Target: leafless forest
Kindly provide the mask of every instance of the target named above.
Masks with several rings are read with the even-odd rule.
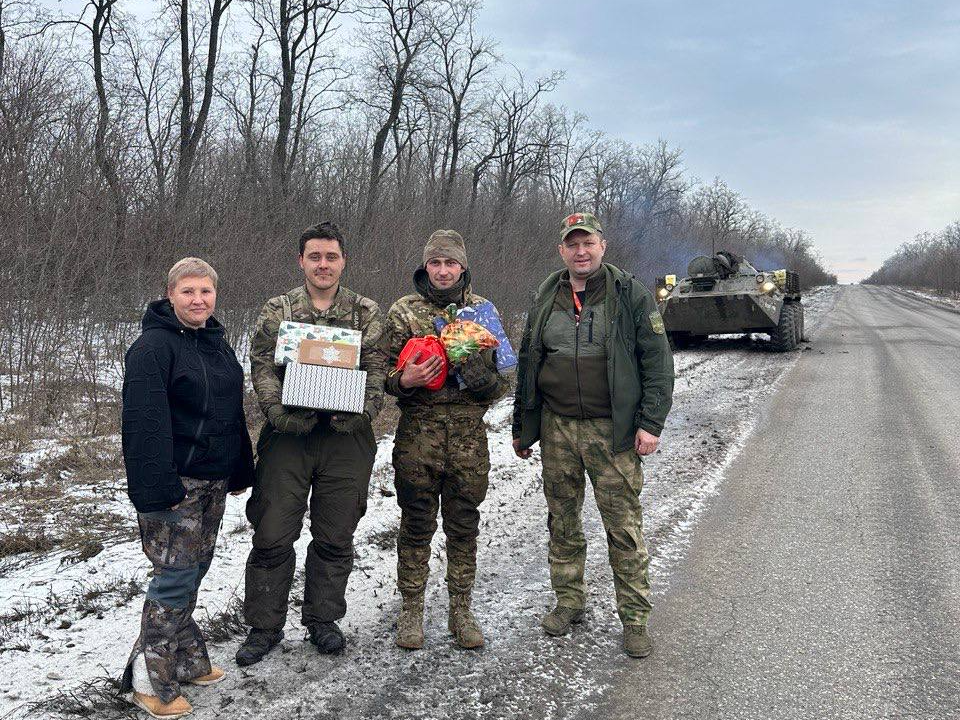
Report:
[[[873,284],[885,284],[934,289],[940,295],[960,297],[960,221],[956,221],[939,232],[918,234],[913,240],[902,244],[893,256],[885,260],[881,267],[863,282]]]
[[[602,133],[580,111],[551,103],[552,92],[564,81],[562,67],[544,77],[525,77],[477,27],[480,3],[465,0],[158,0],[152,19],[128,14],[130,2],[96,0],[43,4],[28,0],[0,0],[0,304],[0,414],[27,428],[70,422],[93,434],[116,432],[116,380],[145,302],[158,296],[171,262],[187,254],[207,258],[221,273],[220,317],[239,346],[263,301],[296,282],[296,238],[303,225],[332,218],[348,231],[348,284],[386,305],[406,290],[426,236],[439,226],[460,229],[467,239],[475,285],[515,324],[541,276],[556,266],[555,239],[560,217],[575,209],[595,210],[605,224],[612,259],[648,281],[663,271],[683,272],[690,257],[714,246],[742,252],[764,268],[791,267],[810,285],[833,282],[818,260],[809,237],[761,214],[721,180],[700,181],[686,172],[682,150],[659,138],[638,146]],[[911,273],[928,261],[927,249],[899,259],[888,269]],[[957,226],[942,238],[951,248],[956,288]]]

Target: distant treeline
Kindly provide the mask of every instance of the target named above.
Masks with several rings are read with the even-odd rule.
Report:
[[[35,3],[1,0],[0,5],[0,301],[3,310],[0,334],[0,412],[21,404],[32,419],[50,421],[78,386],[99,393],[96,383],[117,366],[143,304],[161,293],[166,270],[179,257],[199,254],[221,271],[221,311],[234,341],[245,334],[264,300],[297,282],[295,238],[306,224],[333,218],[348,234],[347,284],[387,305],[407,290],[425,238],[437,227],[455,228],[465,235],[476,288],[494,298],[508,319],[520,316],[540,278],[555,266],[559,220],[574,209],[595,211],[605,226],[610,258],[649,282],[661,272],[683,273],[691,256],[725,248],[744,254],[762,269],[796,269],[807,286],[836,281],[823,267],[808,236],[761,215],[723,181],[699,182],[684,170],[682,151],[660,139],[638,147],[591,128],[586,116],[548,102],[563,73],[525,78],[475,26],[479,4],[470,0],[220,0],[157,3],[157,15],[147,23],[123,13],[118,0],[87,0],[79,15],[38,17]]]
[[[903,243],[892,256],[885,260],[881,268],[865,279],[863,283],[881,285],[894,285],[932,289],[941,295],[960,296],[960,221],[956,221],[937,233],[920,233],[913,240]]]

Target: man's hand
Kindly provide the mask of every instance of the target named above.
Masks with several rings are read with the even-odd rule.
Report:
[[[369,418],[365,411],[361,413],[338,413],[331,416],[330,421],[330,426],[335,432],[343,434],[351,434],[361,429],[365,424],[369,424]]]
[[[513,448],[515,453],[518,457],[522,459],[526,459],[530,458],[532,454],[532,448],[520,449],[520,439],[513,439]]]
[[[478,391],[487,387],[496,381],[496,369],[494,351],[491,349],[469,355],[460,368],[460,374],[468,390]]]
[[[635,438],[635,450],[638,456],[646,456],[655,452],[659,444],[659,437],[652,434],[642,429],[638,429]]]
[[[315,411],[302,409],[288,409],[278,403],[270,407],[267,413],[267,418],[273,427],[279,432],[300,435],[307,435],[316,425],[319,420]]]
[[[438,377],[442,371],[443,365],[441,358],[435,355],[420,364],[416,364],[423,352],[417,351],[405,365],[399,379],[399,386],[404,389],[409,389],[426,386]]]

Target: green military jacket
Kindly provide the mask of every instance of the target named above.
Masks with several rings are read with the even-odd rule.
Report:
[[[399,384],[399,372],[394,371],[398,357],[410,338],[437,334],[434,324],[434,319],[441,316],[446,307],[441,300],[433,300],[426,271],[421,268],[415,273],[414,282],[419,292],[402,297],[393,304],[386,316],[386,330],[390,372],[387,376],[385,387],[387,393],[397,397],[400,410],[451,404],[473,407],[483,410],[505,394],[509,388],[509,380],[496,372],[496,382],[477,392],[459,388],[453,377],[437,392],[421,388],[403,389]],[[467,286],[460,297],[455,300],[458,307],[483,303],[486,299],[473,293],[469,286],[469,275],[465,275]]]
[[[251,378],[260,406],[265,414],[271,406],[281,403],[284,367],[275,364],[274,357],[280,323],[284,320],[360,330],[362,334],[359,368],[367,372],[364,408],[372,421],[383,407],[383,387],[386,368],[386,358],[383,316],[377,303],[340,285],[331,308],[324,311],[316,310],[304,285],[267,301],[257,321],[250,347]],[[289,316],[285,316],[285,297],[289,304]]]
[[[638,280],[612,265],[604,263],[602,267],[606,285],[604,308],[607,383],[609,387],[613,427],[612,448],[617,453],[633,447],[637,429],[643,429],[659,437],[671,406],[674,381],[673,359],[654,297]],[[539,440],[543,398],[539,386],[539,376],[545,357],[543,338],[544,328],[550,316],[561,280],[568,271],[562,270],[551,274],[539,287],[528,317],[519,353],[513,423],[513,438],[519,439],[521,448],[528,448]]]

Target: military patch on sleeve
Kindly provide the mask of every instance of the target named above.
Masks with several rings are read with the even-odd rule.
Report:
[[[664,323],[661,314],[655,310],[649,314],[650,323],[654,333],[664,335],[665,331]]]

